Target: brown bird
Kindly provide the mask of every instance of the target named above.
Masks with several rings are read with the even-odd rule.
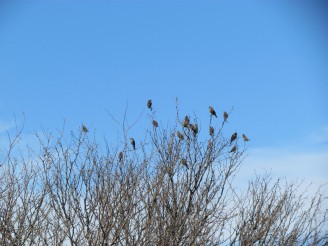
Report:
[[[123,153],[121,152],[119,152],[119,162],[122,162],[123,158]]]
[[[215,110],[210,106],[209,105],[209,110],[211,115],[214,115],[217,119],[217,116]]]
[[[82,125],[82,131],[86,133],[88,132],[88,131],[87,127],[83,124]]]
[[[224,111],[223,115],[224,121],[226,121],[228,117],[228,113]]]
[[[158,122],[155,120],[153,120],[152,123],[154,127],[158,127]]]
[[[135,142],[134,138],[130,138],[130,143],[132,144],[134,151],[135,149]]]
[[[147,103],[147,107],[151,110],[152,110],[152,100],[149,99]]]
[[[242,134],[242,137],[245,142],[248,141],[250,141],[250,139],[244,134]]]
[[[182,160],[181,158],[181,163],[188,168],[187,161],[187,160],[183,158]]]
[[[238,149],[237,148],[236,146],[233,146],[231,150],[230,149],[229,153],[234,152]]]
[[[184,137],[180,132],[181,131],[177,131],[177,135],[181,141],[182,139],[183,141]]]
[[[214,132],[214,127],[212,126],[210,126],[209,131],[210,136],[213,136]]]
[[[188,126],[190,122],[190,118],[187,116],[185,116],[185,118],[183,122],[182,123],[183,128],[184,127],[188,127]]]
[[[198,132],[198,125],[196,124],[192,125],[194,124],[190,124],[190,128],[193,132],[195,138]]]
[[[232,134],[230,142],[231,144],[237,137],[237,133],[235,132],[236,133]]]

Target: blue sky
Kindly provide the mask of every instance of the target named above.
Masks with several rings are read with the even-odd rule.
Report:
[[[179,98],[181,114],[196,112],[200,120],[206,122],[208,115],[208,106],[212,105],[221,117],[223,110],[229,111],[233,107],[228,130],[247,133],[251,140],[245,175],[256,170],[269,170],[278,175],[306,178],[318,182],[327,181],[328,167],[328,50],[328,21],[326,4],[319,1],[50,1],[0,1],[0,133],[2,138],[12,129],[15,115],[20,123],[25,113],[24,135],[42,129],[50,131],[61,129],[65,121],[66,129],[77,129],[82,123],[96,129],[96,133],[114,136],[113,128],[115,124],[107,114],[106,109],[121,122],[127,104],[128,106],[128,121],[133,122],[145,109],[147,99],[152,98],[159,121],[164,125],[175,118],[175,97]],[[146,127],[142,121],[131,130],[134,136]]]

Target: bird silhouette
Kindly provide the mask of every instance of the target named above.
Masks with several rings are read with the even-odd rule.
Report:
[[[83,124],[82,125],[82,131],[86,133],[88,132],[88,128]]]
[[[213,107],[209,106],[209,110],[211,115],[214,115],[217,119],[217,116],[215,110],[214,111]]]
[[[233,146],[231,150],[230,149],[229,153],[234,152],[238,149],[237,148],[236,146]]]
[[[123,153],[121,152],[119,152],[119,162],[122,162],[123,158]]]
[[[181,158],[181,163],[188,168],[187,161],[187,160],[183,158],[182,160]]]
[[[188,127],[188,126],[190,123],[190,118],[187,116],[185,116],[185,118],[182,124],[183,127]]]
[[[135,142],[134,138],[130,138],[130,142],[133,147],[134,151],[135,149]]]
[[[210,150],[212,147],[212,143],[209,139],[208,141],[208,145],[207,146]]]
[[[183,141],[184,137],[180,132],[181,131],[177,131],[177,135],[181,141],[182,139]]]
[[[158,127],[158,122],[155,120],[153,120],[152,123],[154,127]]]
[[[250,139],[244,134],[242,134],[242,137],[245,142],[248,141],[250,141]]]
[[[224,121],[226,121],[228,117],[229,116],[227,112],[224,111],[223,115]]]
[[[210,126],[209,131],[210,136],[213,136],[214,134],[214,127],[212,126]]]
[[[236,133],[232,134],[230,141],[231,144],[237,137],[237,133],[235,132]]]
[[[147,107],[151,110],[152,110],[152,101],[150,98],[147,103]]]
[[[198,125],[196,124],[190,124],[190,128],[193,132],[194,137],[196,137],[196,136],[198,132]]]

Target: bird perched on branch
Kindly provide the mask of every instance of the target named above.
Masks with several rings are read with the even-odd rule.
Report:
[[[244,134],[242,134],[242,137],[245,142],[248,141],[250,141],[250,139]]]
[[[236,146],[233,146],[231,150],[230,149],[229,153],[234,152],[238,149],[237,148]]]
[[[215,110],[214,111],[213,107],[209,106],[209,110],[211,115],[214,115],[217,119],[217,116]]]
[[[86,133],[88,132],[88,131],[87,127],[83,124],[82,125],[82,131]]]
[[[229,116],[227,112],[224,111],[223,115],[224,121],[226,121],[228,117]]]
[[[181,163],[186,167],[188,168],[187,161],[187,160],[183,158],[182,160],[181,158]]]
[[[196,136],[198,132],[198,125],[196,124],[192,125],[194,124],[190,124],[190,128],[193,132],[194,137],[196,137]]]
[[[123,158],[123,153],[121,152],[119,152],[119,162],[122,162]]]
[[[155,120],[153,120],[152,123],[154,127],[158,127],[158,122]]]
[[[181,131],[177,131],[177,135],[180,140],[183,140],[184,138],[184,136],[179,132]]]
[[[133,147],[134,151],[135,149],[135,142],[134,138],[130,138],[130,142]]]
[[[147,103],[147,107],[151,110],[152,110],[152,100],[149,99]]]
[[[214,134],[214,127],[212,126],[210,126],[209,131],[210,136],[213,136]]]
[[[188,127],[188,126],[190,123],[190,118],[187,116],[185,116],[185,118],[183,122],[182,123],[183,128],[184,127]]]
[[[237,133],[235,132],[236,133],[232,134],[230,141],[231,144],[237,137]]]

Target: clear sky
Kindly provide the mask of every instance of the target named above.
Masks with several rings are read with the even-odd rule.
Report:
[[[115,124],[107,114],[106,109],[121,122],[125,108],[128,104],[128,119],[132,122],[145,110],[147,99],[152,98],[160,123],[164,124],[175,119],[175,97],[179,98],[182,114],[190,113],[194,110],[201,121],[208,118],[208,106],[212,105],[221,117],[223,110],[233,110],[229,123],[231,131],[246,132],[250,139],[249,156],[245,162],[247,168],[243,172],[248,175],[256,170],[270,170],[276,175],[305,178],[312,181],[328,182],[328,75],[328,24],[327,5],[320,1],[140,1],[22,1],[0,1],[0,134],[1,140],[12,129],[15,115],[21,125],[25,113],[24,135],[42,129],[51,131],[62,128],[65,120],[67,129],[76,129],[83,123],[102,134],[111,131]],[[138,123],[133,130],[133,134],[146,127]]]

